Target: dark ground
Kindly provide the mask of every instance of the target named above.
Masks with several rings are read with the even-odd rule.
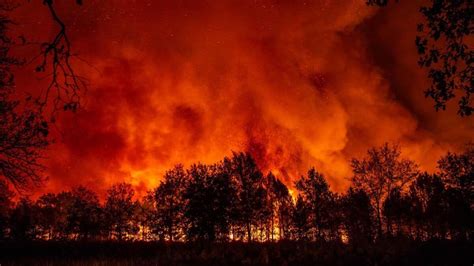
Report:
[[[435,241],[423,242],[418,242],[396,239],[382,241],[368,246],[347,245],[340,243],[316,243],[294,242],[264,243],[253,243],[249,244],[237,242],[229,243],[170,243],[148,242],[58,242],[0,242],[0,265],[148,265],[381,265],[474,265],[474,246],[472,242]]]

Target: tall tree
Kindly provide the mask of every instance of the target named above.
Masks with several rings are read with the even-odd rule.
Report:
[[[364,190],[356,189],[351,187],[342,199],[342,204],[343,222],[348,239],[350,243],[355,243],[359,244],[370,243],[373,239],[373,224],[372,217],[373,211],[369,197]]]
[[[237,192],[236,204],[235,211],[239,214],[235,216],[234,224],[240,229],[238,235],[245,234],[248,242],[252,241],[252,237],[254,229],[258,228],[261,219],[265,214],[267,192],[264,186],[264,178],[251,155],[247,153],[234,153],[231,159],[225,157],[224,163],[229,170],[235,183]]]
[[[1,180],[0,181],[0,240],[4,240],[6,238],[8,229],[8,221],[11,209],[12,209],[13,205],[13,201],[12,201],[14,194],[9,188],[7,183],[5,181]]]
[[[192,165],[188,171],[189,182],[184,193],[184,197],[187,203],[184,211],[184,215],[187,225],[186,232],[188,239],[192,240],[196,239],[205,240],[214,240],[216,235],[214,223],[213,203],[214,199],[210,187],[210,181],[208,165],[199,164],[197,165]]]
[[[337,222],[337,218],[334,214],[336,213],[335,199],[335,195],[330,191],[329,186],[323,175],[312,168],[308,172],[307,176],[302,176],[296,183],[296,187],[306,204],[310,209],[311,214],[310,217],[310,224],[313,235],[313,239],[322,240],[334,235],[333,229],[337,227],[332,224]]]
[[[39,232],[41,238],[48,240],[61,238],[61,235],[65,232],[67,219],[66,208],[63,204],[66,202],[60,201],[60,197],[57,195],[52,193],[48,193],[39,197],[35,204],[38,210],[38,219],[37,224]],[[62,200],[66,197],[61,197]]]
[[[267,184],[269,209],[271,210],[271,214],[270,229],[269,238],[274,241],[275,228],[278,224],[278,234],[280,239],[286,238],[289,232],[289,228],[291,223],[291,215],[293,204],[292,198],[286,185],[283,183],[270,172],[267,176],[266,179]]]
[[[129,236],[137,233],[139,228],[134,222],[134,216],[137,203],[133,201],[134,191],[131,185],[126,183],[120,183],[112,186],[107,192],[107,197],[104,210],[105,211],[106,219],[110,232],[115,239],[122,240],[127,239]]]
[[[351,180],[353,184],[354,188],[364,190],[370,198],[376,213],[376,224],[379,238],[383,232],[383,226],[382,213],[383,203],[389,194],[394,189],[403,189],[404,186],[415,178],[418,172],[418,166],[412,161],[401,157],[400,148],[396,145],[390,146],[387,142],[380,147],[369,149],[366,157],[361,159],[352,159],[351,163],[354,175]]]
[[[407,230],[405,230],[409,223],[409,217],[411,214],[412,201],[408,194],[404,193],[399,189],[392,189],[388,196],[383,204],[383,208],[382,212],[386,219],[387,229],[387,235],[394,235],[394,233],[399,236],[406,233],[408,234]]]
[[[148,191],[139,204],[137,210],[136,217],[138,224],[140,228],[141,236],[141,240],[147,241],[156,239],[159,232],[156,220],[157,220],[157,208],[153,191]]]
[[[32,203],[29,199],[25,198],[21,198],[12,211],[10,217],[10,237],[15,240],[25,241],[26,240],[34,240],[37,236],[35,216],[35,209]]]
[[[68,226],[77,239],[87,239],[99,237],[101,233],[104,219],[103,214],[97,195],[92,191],[82,186],[73,189],[70,194],[71,196],[71,204],[69,205],[68,216]]]
[[[187,223],[187,234],[189,239],[197,239],[214,241],[215,240],[227,240],[230,228],[230,214],[232,210],[232,198],[235,197],[235,191],[229,175],[223,170],[221,164],[217,164],[209,166],[201,164],[193,165],[188,171],[189,181],[185,192],[186,206],[184,215]]]
[[[163,230],[159,233],[163,239],[164,238],[170,241],[178,240],[182,238],[184,232],[183,227],[183,218],[185,205],[184,198],[184,193],[187,181],[187,175],[182,165],[176,165],[173,169],[166,172],[164,176],[164,179],[155,190],[155,197],[157,212],[157,230]]]
[[[422,173],[416,179],[410,186],[410,193],[412,200],[413,198],[412,206],[420,205],[412,214],[416,227],[416,238],[420,239],[429,238],[445,238],[448,226],[447,219],[446,191],[445,184],[439,175],[434,174]]]
[[[446,203],[448,207],[447,210],[447,222],[449,230],[449,235],[451,239],[458,239],[462,240],[471,239],[474,235],[474,213],[473,206],[469,202],[461,189],[450,187],[446,188]]]
[[[452,234],[456,234],[460,238],[471,238],[474,234],[474,229],[472,225],[474,224],[474,143],[469,143],[461,153],[448,153],[442,157],[438,163],[438,167],[441,171],[440,174],[447,185],[447,190],[446,190],[449,209],[449,223],[453,231]]]
[[[311,213],[310,207],[306,201],[305,201],[301,195],[298,195],[296,202],[295,207],[292,213],[292,227],[291,225],[292,237],[293,239],[301,241],[305,240],[309,240],[310,230],[310,211]]]

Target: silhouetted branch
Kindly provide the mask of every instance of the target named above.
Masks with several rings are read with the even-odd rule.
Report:
[[[76,111],[80,104],[80,92],[86,89],[86,79],[76,74],[71,62],[72,53],[70,40],[69,40],[65,23],[58,15],[53,5],[53,0],[46,0],[42,3],[47,6],[54,22],[59,26],[59,30],[51,42],[46,42],[41,45],[41,55],[42,59],[40,64],[36,68],[36,72],[45,72],[49,66],[52,70],[51,77],[51,81],[45,92],[38,101],[42,109],[46,107],[51,96],[53,98],[53,112],[56,112],[59,107],[65,110]],[[76,3],[82,4],[81,0]]]
[[[11,96],[14,91],[14,77],[10,67],[21,65],[22,61],[9,55],[10,47],[15,44],[6,33],[7,27],[11,22],[3,13],[0,16],[0,176],[6,179],[19,191],[24,192],[32,186],[39,186],[44,180],[43,174],[44,166],[39,162],[42,158],[42,151],[49,143],[47,139],[48,131],[48,125],[43,119],[41,114],[37,108],[29,106],[32,97],[26,98],[25,105],[19,106],[21,102],[12,100]],[[6,4],[0,4],[0,11],[9,12],[13,6]]]
[[[420,34],[416,39],[419,57],[419,65],[428,70],[428,76],[432,82],[430,86],[425,92],[426,96],[432,98],[435,102],[435,108],[445,110],[449,100],[458,97],[459,115],[464,116],[470,116],[474,111],[474,106],[471,96],[474,92],[474,50],[469,45],[468,40],[474,32],[474,0],[438,0],[433,2],[431,6],[423,7],[420,10],[427,22],[418,25],[418,30]]]
[[[425,90],[425,96],[432,98],[435,102],[434,106],[436,110],[445,110],[448,102],[454,98],[458,98],[458,114],[461,116],[470,116],[474,111],[474,104],[472,98],[474,91],[474,52],[469,44],[469,40],[474,32],[474,0],[431,0],[431,5],[421,7],[420,12],[426,20],[417,27],[419,34],[415,41],[419,57],[418,64],[428,71],[428,77],[431,81],[430,87]],[[366,0],[367,5],[386,6],[389,2],[389,0]]]

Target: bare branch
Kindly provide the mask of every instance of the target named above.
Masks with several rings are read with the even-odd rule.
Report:
[[[48,9],[54,22],[59,26],[59,31],[51,41],[41,44],[41,62],[36,68],[36,72],[45,72],[51,69],[51,80],[45,92],[39,97],[38,102],[42,110],[47,106],[49,101],[52,101],[53,115],[60,109],[66,110],[75,111],[80,107],[80,94],[87,88],[85,78],[78,76],[71,64],[72,51],[70,42],[67,34],[66,25],[58,15],[53,5],[53,0],[46,0],[42,2]]]

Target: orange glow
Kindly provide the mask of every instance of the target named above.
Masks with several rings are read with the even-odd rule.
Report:
[[[265,174],[270,170],[292,187],[293,181],[313,166],[325,174],[334,190],[341,191],[347,187],[351,172],[349,162],[352,157],[360,156],[369,148],[387,141],[400,143],[404,154],[420,163],[422,169],[434,171],[437,159],[448,149],[455,150],[474,135],[473,120],[457,118],[454,107],[444,113],[435,113],[429,100],[422,98],[427,83],[424,74],[416,65],[416,52],[413,44],[418,16],[416,3],[405,1],[390,11],[368,8],[362,0],[342,1],[317,0],[309,1],[128,1],[90,1],[80,7],[58,1],[59,10],[69,26],[73,48],[82,58],[74,60],[77,69],[90,80],[90,87],[83,101],[83,109],[76,114],[63,114],[57,123],[56,140],[48,155],[49,179],[46,190],[56,191],[80,184],[92,187],[101,194],[111,184],[122,181],[130,182],[141,193],[156,186],[165,170],[178,163],[189,165],[195,162],[214,163],[236,151],[250,151]],[[52,31],[47,12],[32,12],[45,9],[37,2],[25,4],[16,11],[17,20],[25,23],[18,28],[34,39],[46,38]],[[39,86],[20,77],[17,84],[24,87]],[[396,19],[403,12],[404,20]]]

